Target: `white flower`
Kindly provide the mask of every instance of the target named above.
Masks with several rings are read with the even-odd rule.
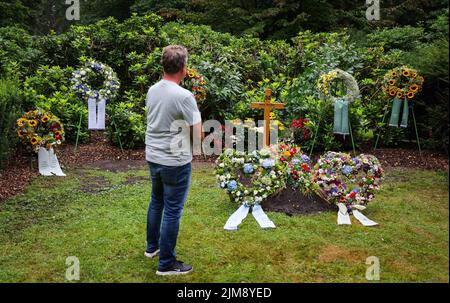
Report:
[[[240,196],[241,194],[240,190],[239,192],[238,190],[236,193],[237,196]]]
[[[220,162],[219,167],[223,168],[224,167],[224,163],[221,163]]]
[[[249,193],[248,190],[245,190],[244,193],[246,195]]]

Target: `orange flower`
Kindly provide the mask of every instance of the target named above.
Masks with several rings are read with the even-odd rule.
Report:
[[[30,142],[31,142],[32,145],[35,145],[39,143],[39,139],[37,137],[33,137]]]
[[[395,96],[396,94],[396,89],[395,88],[391,88],[389,91],[389,95],[391,96]]]
[[[414,93],[410,91],[410,92],[407,93],[408,100],[409,99],[410,99],[414,98],[415,94]]]
[[[388,83],[391,87],[392,86],[396,83],[396,80],[394,79],[392,79],[388,81]]]
[[[411,84],[410,91],[413,92],[417,92],[419,90],[419,86],[417,84],[413,84],[412,86]]]
[[[402,91],[400,90],[398,91],[396,96],[398,97],[396,98],[402,99],[404,95]]]

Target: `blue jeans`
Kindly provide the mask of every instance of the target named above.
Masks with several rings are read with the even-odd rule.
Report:
[[[147,251],[152,252],[159,248],[160,249],[158,270],[166,270],[175,262],[176,258],[175,248],[179,230],[180,221],[185,201],[187,197],[191,174],[191,163],[181,166],[167,166],[149,162],[150,173],[152,181],[152,187],[151,200],[149,205],[147,221]]]

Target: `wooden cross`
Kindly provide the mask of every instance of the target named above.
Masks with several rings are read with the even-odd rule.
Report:
[[[263,103],[259,102],[255,102],[251,103],[251,108],[256,109],[264,109],[264,145],[269,147],[270,143],[270,115],[271,109],[285,109],[284,104],[280,103],[270,103],[272,91],[270,89],[266,89],[265,92],[265,102]]]

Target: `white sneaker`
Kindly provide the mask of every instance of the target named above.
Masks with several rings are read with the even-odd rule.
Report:
[[[144,254],[145,257],[152,258],[156,257],[159,254],[160,250],[158,249],[152,253],[145,251]]]

